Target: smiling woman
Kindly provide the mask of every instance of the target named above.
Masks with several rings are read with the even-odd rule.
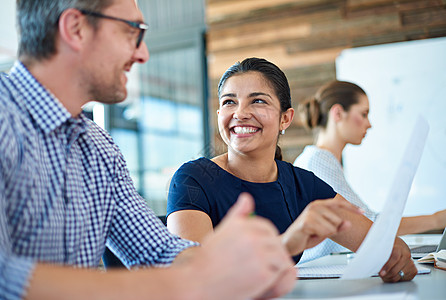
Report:
[[[202,158],[183,164],[172,178],[168,195],[167,226],[171,232],[189,240],[204,242],[214,235],[214,228],[219,225],[223,217],[230,209],[241,193],[248,192],[255,198],[255,214],[268,219],[277,227],[279,239],[295,262],[299,261],[303,250],[313,247],[328,237],[336,242],[353,251],[358,249],[372,223],[369,219],[362,215],[362,211],[338,194],[326,183],[312,173],[277,158],[276,147],[279,134],[289,126],[293,119],[294,111],[291,107],[290,90],[286,76],[276,65],[263,59],[255,58],[248,58],[231,66],[223,75],[218,86],[219,103],[218,118],[219,131],[227,147],[227,152],[212,159]],[[416,269],[411,259],[409,250],[402,240],[397,237],[390,258],[379,274],[385,282],[405,281],[411,280],[416,273]],[[409,275],[403,277],[397,274],[400,270]],[[360,105],[360,113],[364,107]]]
[[[282,114],[276,117],[280,122],[280,133],[284,134],[287,127],[289,126],[295,112],[291,107],[291,101],[290,90],[287,79],[281,70],[269,62],[255,59],[246,59],[241,63],[237,63],[230,67],[223,75],[218,86],[218,93],[220,101],[220,109],[218,115],[227,103],[236,105],[237,96],[241,97],[243,95],[238,95],[232,91],[240,88],[239,93],[248,93],[245,87],[250,87],[249,95],[245,95],[255,104],[254,108],[265,108],[263,114],[267,117],[273,117],[269,113]],[[238,119],[243,118],[244,108],[239,106],[235,116]],[[282,160],[281,150],[277,145],[276,139],[276,150],[275,158]],[[220,134],[223,127],[220,123],[221,118],[219,115],[219,124]],[[230,84],[226,84],[229,78],[233,79]],[[242,79],[233,75],[244,75]],[[250,112],[248,107],[246,113]],[[276,133],[275,138],[279,137]]]
[[[218,87],[219,101],[218,124],[221,137],[228,147],[226,153],[212,159],[202,158],[184,164],[175,174],[172,179],[168,196],[168,215],[167,224],[170,231],[185,238],[201,242],[219,224],[223,217],[242,192],[248,192],[254,196],[257,215],[267,218],[274,223],[291,256],[298,261],[303,250],[316,244],[328,236],[340,234],[349,229],[354,219],[357,226],[347,246],[355,249],[361,238],[359,233],[371,224],[358,214],[358,210],[333,191],[328,185],[313,174],[278,159],[277,143],[279,135],[292,123],[294,111],[291,107],[290,89],[284,73],[275,65],[263,59],[249,58],[232,66],[223,74]],[[329,200],[316,200],[333,198]]]
[[[279,153],[277,143],[279,132],[286,129],[289,125],[294,113],[293,109],[289,108],[283,111],[281,107],[280,101],[271,85],[260,72],[249,71],[241,74],[232,76],[220,90],[220,107],[218,111],[218,125],[221,137],[228,146],[228,155],[234,158],[234,153],[257,153],[262,156],[273,157],[274,152]],[[229,167],[231,159],[226,161]],[[274,168],[273,160],[270,167]],[[278,153],[275,158],[280,158]],[[273,176],[274,172],[269,173]]]

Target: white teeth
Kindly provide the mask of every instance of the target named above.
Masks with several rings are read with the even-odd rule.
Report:
[[[236,134],[247,134],[256,132],[257,130],[256,128],[248,127],[234,127],[234,129],[233,129]]]

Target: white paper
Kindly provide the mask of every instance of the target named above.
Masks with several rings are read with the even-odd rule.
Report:
[[[369,277],[379,272],[391,255],[395,238],[413,179],[417,169],[424,147],[429,129],[427,121],[423,118],[419,116],[417,120],[408,144],[390,190],[389,194],[382,210],[358,250],[353,259],[349,262],[341,279],[356,279]]]
[[[322,299],[329,300],[383,300],[412,300],[417,298],[413,295],[405,292],[399,292],[397,293],[373,294],[365,295],[359,295],[342,297],[324,298]],[[275,300],[286,300],[299,299],[301,298],[275,298]],[[312,300],[321,299],[323,298],[305,298],[305,300]]]
[[[337,278],[341,277],[344,273],[347,265],[324,265],[326,266],[303,267],[299,267],[297,277],[299,278],[312,279],[333,278]],[[423,267],[417,266],[418,271],[416,275],[425,274],[430,274],[431,270]],[[378,273],[376,273],[371,276],[378,276]],[[446,256],[446,249],[441,251],[445,251]]]

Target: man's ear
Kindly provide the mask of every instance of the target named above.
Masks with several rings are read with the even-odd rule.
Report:
[[[291,124],[293,120],[294,116],[294,110],[293,108],[289,108],[286,112],[282,113],[280,125],[280,130],[286,130]]]
[[[334,104],[331,108],[329,112],[329,117],[336,122],[340,121],[342,119],[344,111],[343,107],[339,104]]]
[[[86,29],[91,30],[91,25],[89,25],[87,20],[85,16],[78,10],[73,8],[69,8],[62,13],[59,19],[58,26],[59,32],[58,39],[60,44],[66,46],[74,51],[80,51],[85,40],[86,36]]]

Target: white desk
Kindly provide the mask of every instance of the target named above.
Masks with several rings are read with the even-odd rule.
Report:
[[[389,283],[385,283],[378,277],[373,277],[365,279],[355,280],[323,279],[319,279],[297,280],[294,288],[292,292],[282,297],[283,299],[292,298],[304,299],[307,298],[315,298],[320,299],[338,297],[350,297],[360,295],[373,295],[406,292],[415,297],[412,299],[439,299],[446,300],[446,271],[435,269],[432,265],[424,264],[420,264],[421,266],[432,270],[430,274],[418,275],[410,282]],[[338,264],[343,264],[347,263],[346,255],[330,255],[301,265],[303,266],[316,266]]]

